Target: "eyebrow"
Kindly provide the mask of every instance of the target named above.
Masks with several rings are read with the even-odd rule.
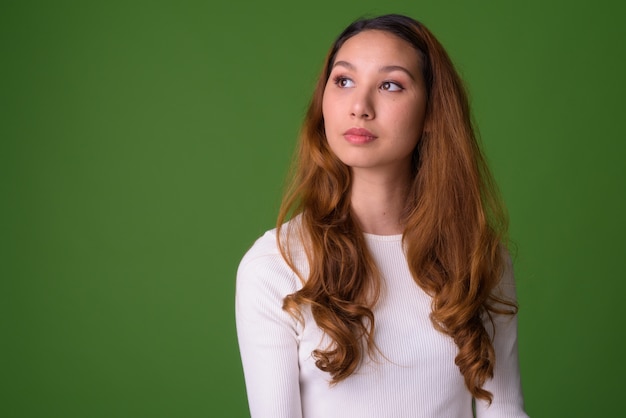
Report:
[[[414,76],[413,75],[409,70],[404,67],[396,65],[391,65],[389,66],[385,66],[380,68],[379,72],[384,72],[401,71],[405,73],[413,80],[415,80]]]
[[[379,72],[388,73],[394,71],[401,71],[405,73],[413,80],[415,80],[415,78],[409,70],[404,67],[397,65],[387,65],[389,66],[384,66],[379,69]],[[344,61],[338,61],[334,63],[333,68],[337,66],[341,66],[353,71],[356,71],[356,67],[352,64],[348,62]]]

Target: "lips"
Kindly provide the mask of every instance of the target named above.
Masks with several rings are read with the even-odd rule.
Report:
[[[378,137],[366,129],[362,128],[352,128],[343,133],[343,135],[346,140],[351,143],[356,144],[365,144],[373,141]]]

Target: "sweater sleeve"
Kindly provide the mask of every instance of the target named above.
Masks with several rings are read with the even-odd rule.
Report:
[[[493,316],[495,328],[495,334],[493,338],[496,360],[494,371],[494,377],[485,384],[484,388],[492,393],[493,397],[491,405],[482,400],[476,400],[476,418],[497,418],[501,417],[518,418],[525,418],[529,417],[524,411],[518,359],[517,338],[517,315],[497,315]],[[512,262],[507,252],[506,256],[506,267],[497,292],[506,299],[516,301],[516,293]],[[491,324],[487,323],[488,330]]]
[[[235,301],[237,334],[244,372],[249,406],[252,418],[302,418],[299,382],[298,343],[297,322],[282,309],[283,299],[286,295],[296,291],[296,277],[283,261],[279,254],[260,254],[254,246],[243,259],[238,269]]]

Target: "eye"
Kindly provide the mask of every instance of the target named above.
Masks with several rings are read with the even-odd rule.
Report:
[[[383,90],[394,92],[398,91],[402,91],[404,88],[399,84],[395,82],[389,81],[387,81],[382,83],[380,88]]]
[[[349,88],[354,87],[354,81],[346,77],[342,76],[338,76],[333,79],[334,84],[341,88]]]

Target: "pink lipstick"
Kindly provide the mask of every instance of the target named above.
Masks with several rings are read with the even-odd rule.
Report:
[[[365,144],[374,141],[377,137],[372,133],[366,129],[362,128],[352,128],[343,133],[345,139],[349,142],[353,144]]]

